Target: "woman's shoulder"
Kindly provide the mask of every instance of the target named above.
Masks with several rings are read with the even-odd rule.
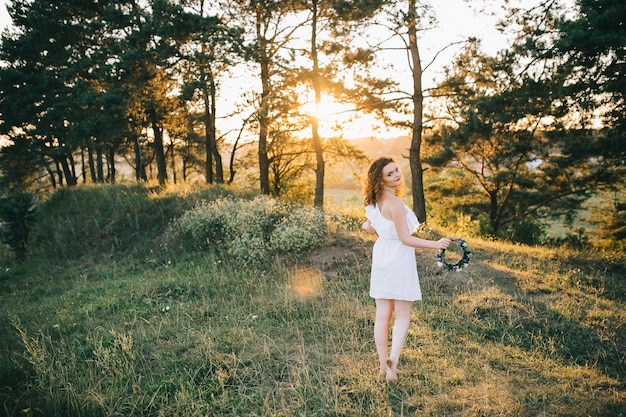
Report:
[[[401,209],[403,210],[405,205],[403,201],[400,197],[394,196],[389,198],[388,199],[391,207],[392,207],[395,209]]]
[[[404,214],[404,204],[402,200],[398,197],[394,197],[386,198],[385,205],[385,211],[389,212],[395,217],[396,215],[400,216]]]

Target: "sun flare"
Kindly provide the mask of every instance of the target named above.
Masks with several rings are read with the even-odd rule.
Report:
[[[354,103],[341,102],[329,95],[322,94],[320,103],[316,103],[312,92],[301,94],[303,104],[298,109],[301,114],[316,118],[320,135],[324,137],[342,136],[345,139],[350,139],[363,138],[375,136],[382,138],[387,137],[396,137],[405,132],[399,132],[398,129],[390,129],[372,115],[358,111]],[[308,136],[308,130],[303,134]]]
[[[319,121],[331,121],[350,118],[350,114],[354,109],[354,105],[347,103],[342,103],[337,101],[332,97],[323,95],[320,103],[316,103],[314,99],[308,101],[300,107],[300,111],[304,114],[316,117]]]

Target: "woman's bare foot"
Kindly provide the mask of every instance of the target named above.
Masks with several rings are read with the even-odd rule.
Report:
[[[386,379],[387,383],[396,383],[397,381],[397,363],[398,362],[394,363],[391,358],[387,359]]]

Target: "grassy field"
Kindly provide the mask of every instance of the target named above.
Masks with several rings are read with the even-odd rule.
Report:
[[[191,249],[167,236],[171,220],[209,195],[139,193],[119,188],[108,191],[90,190],[50,203],[46,213],[49,223],[39,225],[38,250],[22,266],[5,262],[0,273],[0,364],[0,412],[8,416],[530,416],[622,416],[626,414],[626,257],[623,252],[536,248],[478,239],[466,239],[474,253],[469,267],[460,272],[443,272],[435,266],[434,251],[418,251],[418,265],[425,300],[414,305],[411,330],[399,366],[399,384],[388,385],[378,377],[373,332],[374,303],[367,295],[372,238],[349,228],[336,227],[322,246],[296,255],[274,255],[266,262],[252,266],[216,252]],[[430,230],[429,235],[446,234]]]

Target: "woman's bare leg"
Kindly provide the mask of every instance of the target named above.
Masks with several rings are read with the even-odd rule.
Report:
[[[387,372],[387,380],[394,383],[397,379],[397,365],[406,340],[410,323],[410,318],[412,302],[406,301],[394,300],[394,310],[395,316],[392,337],[391,353],[387,362],[388,371]]]
[[[389,325],[393,311],[394,301],[386,299],[376,299],[376,314],[374,328],[374,338],[380,364],[380,370],[383,374],[387,372],[388,340],[389,334]]]

